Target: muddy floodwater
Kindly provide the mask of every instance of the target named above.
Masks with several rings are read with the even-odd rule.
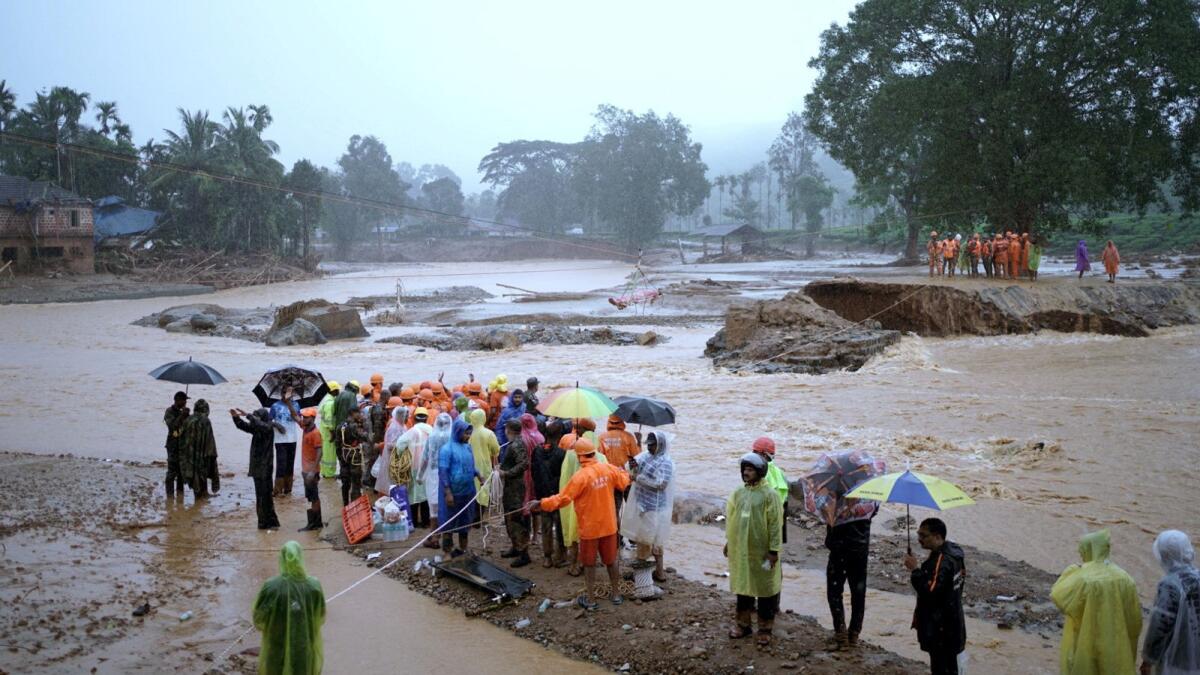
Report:
[[[1144,602],[1150,602],[1159,573],[1149,548],[1158,531],[1175,526],[1197,535],[1200,423],[1200,331],[1196,327],[1165,329],[1147,338],[1051,333],[995,337],[906,338],[859,371],[816,376],[739,374],[713,368],[702,352],[717,323],[653,326],[671,341],[652,347],[528,346],[509,352],[441,352],[373,341],[404,328],[372,329],[373,337],[312,347],[271,348],[242,340],[174,334],[129,323],[177,303],[210,302],[233,308],[277,305],[314,297],[336,300],[396,292],[399,279],[406,293],[453,285],[477,285],[498,297],[462,311],[465,318],[524,312],[572,312],[625,316],[601,300],[548,306],[511,303],[497,281],[536,291],[580,291],[621,287],[631,266],[611,261],[525,261],[499,264],[502,272],[478,276],[464,264],[366,266],[326,279],[225,291],[205,296],[0,307],[0,450],[149,461],[163,458],[161,414],[178,386],[152,380],[145,373],[164,362],[192,357],[216,367],[230,382],[216,387],[191,387],[191,396],[210,400],[222,470],[245,474],[248,437],[229,424],[223,410],[257,406],[250,391],[266,367],[300,363],[342,382],[381,372],[387,381],[414,382],[445,372],[448,385],[505,372],[513,383],[537,374],[545,390],[581,381],[614,395],[647,394],[672,402],[678,411],[674,447],[681,489],[724,495],[738,484],[737,458],[759,434],[776,438],[779,465],[793,478],[802,475],[822,451],[869,448],[896,470],[906,466],[956,482],[976,498],[978,505],[944,513],[953,539],[1055,572],[1076,560],[1076,541],[1083,532],[1107,526],[1113,533],[1114,560],[1135,577]],[[570,671],[586,667],[482,624],[476,625],[380,576],[354,591],[362,597],[331,609],[325,635],[327,652],[377,661],[360,665],[439,663],[452,643],[496,639],[507,658],[536,658],[543,667]],[[848,271],[868,277],[874,273],[847,260],[804,266],[794,263],[663,267],[659,280],[722,278],[774,284],[758,294],[768,298],[821,276]],[[1012,658],[1026,672],[1053,669],[1057,645],[1023,635],[995,638],[982,627],[971,643],[973,672],[1003,672]],[[390,642],[389,631],[374,632],[383,657],[353,649],[350,621],[369,621],[354,609],[361,602],[385,612],[390,604],[409,607],[394,615],[411,639]],[[870,607],[863,638],[899,652],[916,638],[896,625],[911,608],[910,597],[879,597],[880,617]],[[717,542],[682,527],[667,552],[688,576],[721,568]],[[309,566],[330,595],[364,574],[342,552],[311,555]],[[826,620],[821,580],[795,570],[784,589],[785,605]],[[274,571],[274,554],[267,552],[233,555],[222,563],[249,589]],[[304,518],[298,506],[285,515],[282,533],[267,539],[253,531],[226,534],[227,541],[281,543]],[[220,611],[218,639],[233,638],[244,607]],[[460,656],[491,673],[502,659],[482,648]],[[669,296],[648,314],[680,312],[680,300]],[[176,553],[169,563],[187,570],[193,561]],[[903,513],[886,506],[879,523]],[[132,646],[153,653],[153,642]]]

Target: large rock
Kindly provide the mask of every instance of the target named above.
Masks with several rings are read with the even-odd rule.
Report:
[[[320,328],[308,320],[301,318],[296,318],[287,327],[270,332],[266,339],[266,344],[272,347],[298,345],[313,345],[326,343],[327,340]]]
[[[190,318],[181,318],[166,324],[164,328],[167,332],[174,333],[194,333]]]
[[[760,372],[796,372],[817,374],[838,370],[857,370],[873,356],[900,339],[900,333],[890,330],[881,330],[877,324],[856,325],[817,305],[801,292],[794,291],[777,300],[769,300],[731,306],[727,311],[725,325],[707,344],[705,355],[713,358],[715,365]]]
[[[887,283],[838,278],[810,283],[803,291],[818,304],[853,322],[869,318],[890,329],[914,332],[922,336],[987,335],[1030,332],[1045,329],[1067,332],[1090,332],[1127,336],[1145,336],[1156,327],[1200,323],[1200,289],[1188,282],[1130,282],[1114,284],[1050,280],[1034,283],[980,285],[976,282],[965,282],[961,287],[949,284]]]
[[[217,324],[217,318],[211,314],[203,313],[198,314],[194,314],[190,317],[189,321],[192,328],[199,331],[210,331],[216,328]]]
[[[202,314],[215,317],[223,317],[227,312],[226,308],[214,304],[202,303],[193,304],[171,307],[154,316],[159,327],[164,328],[169,324],[182,320],[190,320],[193,315]]]
[[[275,333],[288,327],[296,320],[301,318],[316,326],[327,340],[368,337],[369,334],[363,325],[358,309],[348,305],[336,305],[321,299],[293,303],[277,310],[271,328],[268,332],[268,339]]]

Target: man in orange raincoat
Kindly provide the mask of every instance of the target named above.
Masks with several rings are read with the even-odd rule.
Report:
[[[996,234],[993,244],[993,264],[996,278],[1001,279],[1006,277],[1008,266],[1008,240],[1003,234]]]
[[[611,464],[598,462],[595,456],[595,446],[586,439],[578,439],[572,448],[579,458],[580,468],[558,494],[541,500],[531,500],[526,506],[532,511],[555,511],[573,502],[578,521],[579,535],[579,558],[585,565],[585,595],[578,598],[577,603],[585,609],[592,610],[598,608],[594,596],[595,568],[593,564],[598,554],[608,571],[610,586],[610,600],[615,605],[620,605],[624,598],[619,594],[620,582],[616,510],[613,496],[615,491],[622,491],[630,485],[630,477],[626,471]]]
[[[1018,275],[1027,277],[1031,276],[1029,272],[1030,242],[1030,234],[1027,232],[1022,234],[1020,238],[1021,252],[1020,261],[1018,269]]]
[[[1019,267],[1022,253],[1022,249],[1020,239],[1017,234],[1010,231],[1007,233],[1008,247],[1008,273],[1009,279],[1017,279],[1020,273]]]
[[[615,414],[609,417],[607,423],[607,430],[597,438],[600,449],[607,458],[609,463],[620,468],[626,468],[629,460],[638,454],[640,450],[637,438],[631,433],[626,430],[625,421]],[[614,494],[615,506],[617,510],[619,526],[621,508],[628,491],[619,491]]]
[[[1102,253],[1102,259],[1108,279],[1108,283],[1115,283],[1115,279],[1119,271],[1120,256],[1116,246],[1112,240],[1108,240],[1105,248]]]
[[[941,275],[941,245],[937,237],[937,231],[932,231],[926,246],[928,256],[929,268],[929,275],[931,278],[935,276],[935,270],[937,275]]]
[[[955,270],[958,253],[958,241],[949,237],[942,242],[943,265],[946,276],[955,276]]]

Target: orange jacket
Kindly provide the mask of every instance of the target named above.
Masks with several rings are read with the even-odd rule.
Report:
[[[541,500],[539,508],[544,511],[554,511],[574,502],[580,539],[597,539],[617,534],[617,526],[614,490],[623,490],[630,485],[630,478],[626,471],[613,465],[598,462],[593,455],[579,456],[581,467],[569,481],[564,489],[558,494]]]
[[[639,448],[636,437],[625,429],[624,421],[616,422],[609,421],[608,430],[598,436],[598,448],[613,465],[624,468],[630,459],[639,452]]]
[[[948,239],[943,244],[942,250],[944,259],[954,260],[957,256],[958,250],[958,243],[952,239]]]
[[[1008,241],[1002,237],[994,241],[993,245],[994,257],[996,261],[1002,264],[1007,264],[1008,254]]]

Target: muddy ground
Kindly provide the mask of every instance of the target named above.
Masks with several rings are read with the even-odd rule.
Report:
[[[424,547],[382,572],[445,605],[450,605],[543,646],[613,670],[641,673],[715,673],[780,672],[829,673],[866,672],[887,674],[917,672],[924,666],[866,643],[850,653],[832,650],[832,634],[811,618],[784,611],[776,620],[774,642],[767,648],[756,647],[752,639],[732,641],[727,634],[731,628],[734,598],[727,590],[679,577],[668,567],[668,581],[661,585],[667,594],[659,601],[645,602],[630,599],[631,582],[625,582],[626,602],[618,607],[603,599],[598,610],[587,612],[574,605],[538,612],[538,605],[547,597],[554,603],[572,600],[584,592],[583,578],[567,576],[565,568],[543,568],[540,546],[530,546],[533,563],[514,572],[536,583],[532,592],[517,602],[496,607],[491,594],[451,577],[434,576],[428,568],[413,570],[416,562],[441,553]],[[507,569],[507,561],[496,555],[509,544],[502,524],[471,532],[471,550]],[[395,544],[372,541],[346,549],[348,553],[360,559],[377,550],[384,553],[371,566],[383,566],[394,554]],[[326,538],[336,543],[345,543],[344,535],[327,527]],[[414,544],[428,531],[419,530],[408,540]],[[527,618],[531,623],[519,629],[516,625]]]
[[[518,348],[525,344],[581,345],[585,344],[619,346],[641,345],[650,346],[670,339],[651,331],[637,333],[617,330],[604,326],[589,328],[576,328],[560,325],[535,324],[530,325],[483,328],[452,328],[433,333],[407,334],[380,339],[375,342],[412,345],[436,349],[440,351],[491,351]]]
[[[13,278],[0,277],[0,304],[26,304],[97,301],[101,300],[132,299],[206,294],[215,291],[212,286],[191,283],[149,282],[130,277],[106,274],[64,276],[57,278],[47,278],[43,276],[24,275]]]

